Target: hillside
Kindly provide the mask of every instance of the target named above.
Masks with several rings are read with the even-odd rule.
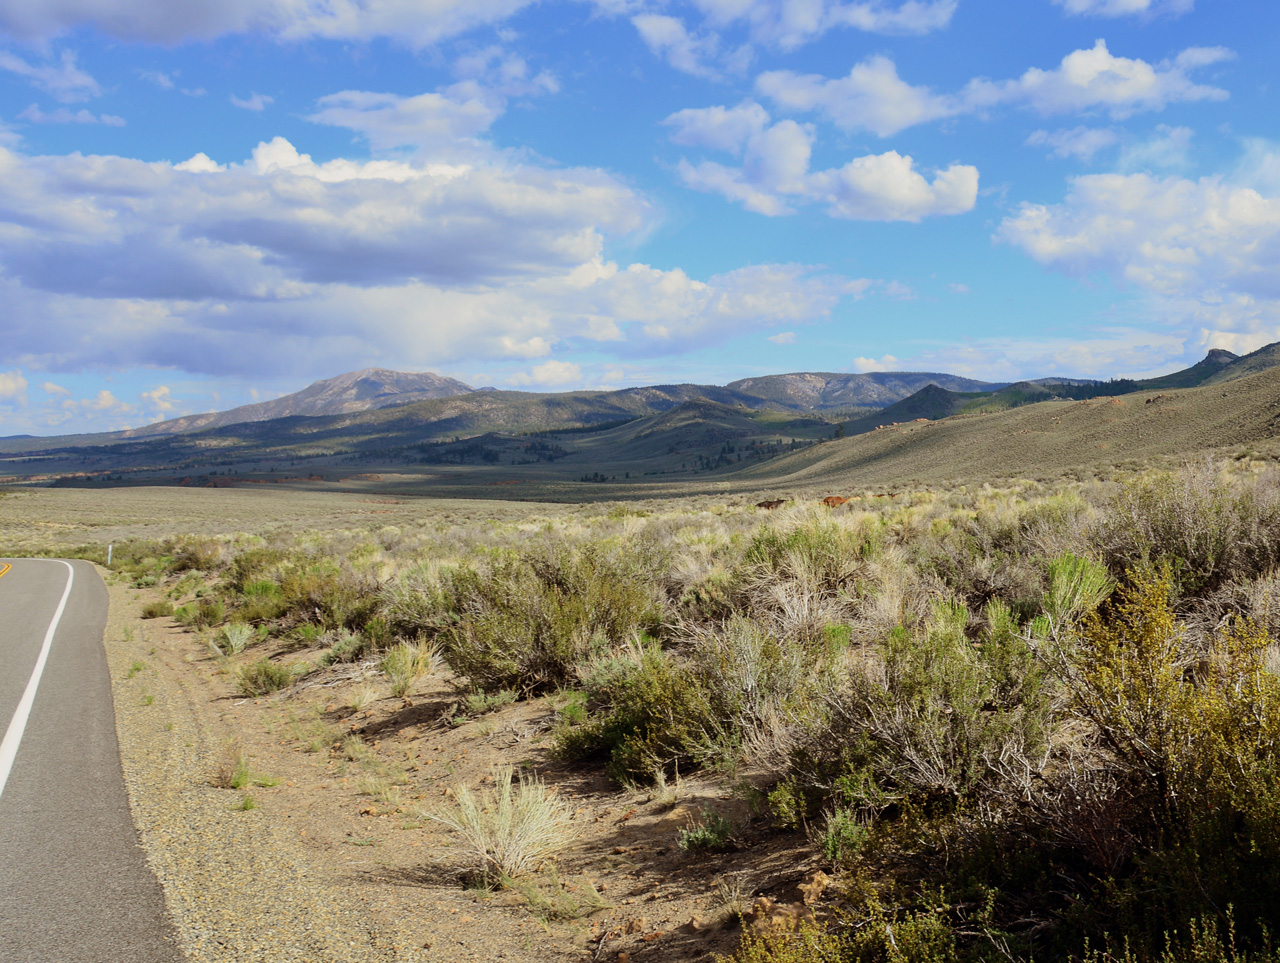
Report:
[[[1205,380],[1205,384],[1217,384],[1252,375],[1280,365],[1280,341],[1267,345],[1247,355],[1237,357]]]
[[[743,470],[735,480],[761,486],[860,486],[998,477],[1047,477],[1067,471],[1088,471],[1101,466],[1129,465],[1137,467],[1164,459],[1183,459],[1209,450],[1233,446],[1257,446],[1277,455],[1280,445],[1280,368],[1217,384],[1164,392],[1143,392],[1117,397],[1043,403],[987,414],[963,414],[939,421],[906,424],[829,443]]]
[[[913,395],[883,409],[843,423],[846,434],[850,435],[866,433],[885,426],[924,419],[932,421],[948,417],[960,411],[964,405],[974,399],[975,394],[950,391],[935,384],[928,384]],[[991,394],[979,393],[978,398],[990,398]]]

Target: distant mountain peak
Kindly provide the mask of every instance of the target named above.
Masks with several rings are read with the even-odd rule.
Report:
[[[403,372],[382,368],[365,368],[316,381],[299,391],[270,401],[241,406],[227,411],[181,417],[124,433],[133,437],[167,435],[294,416],[319,416],[347,414],[421,401],[472,393],[475,389],[459,381],[431,372]]]
[[[1217,364],[1227,364],[1238,359],[1239,356],[1227,350],[1218,348],[1214,348],[1209,350],[1204,360],[1210,362]]]

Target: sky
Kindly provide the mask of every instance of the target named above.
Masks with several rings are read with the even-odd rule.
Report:
[[[1155,374],[1194,364],[1212,347],[1243,353],[1280,339],[1280,133],[1271,85],[1280,78],[1280,3],[1262,0],[225,0],[0,0],[0,435],[107,431],[274,397],[364,366],[438,372],[475,385],[545,391],[680,382],[715,383],[786,371],[938,370],[994,382],[1052,375],[1101,378]]]

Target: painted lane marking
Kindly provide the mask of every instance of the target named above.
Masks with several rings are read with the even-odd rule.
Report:
[[[74,569],[68,562],[58,561],[68,569],[68,579],[60,601],[44,638],[41,650],[31,676],[0,744],[0,797],[2,795],[30,714],[55,632],[65,609],[74,582]]]
[[[9,572],[11,568],[11,564],[5,563],[1,569],[0,567],[0,577],[2,577]]]

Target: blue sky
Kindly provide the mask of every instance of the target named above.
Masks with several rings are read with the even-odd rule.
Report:
[[[1219,347],[1243,353],[1280,338],[1280,142],[1271,90],[1280,60],[1280,6],[1260,0],[236,0],[0,0],[0,434],[109,430],[275,396],[363,366],[442,372],[473,384],[546,390],[682,381],[714,383],[782,371],[941,370],[995,381],[1049,375],[1104,377],[1171,371]]]

